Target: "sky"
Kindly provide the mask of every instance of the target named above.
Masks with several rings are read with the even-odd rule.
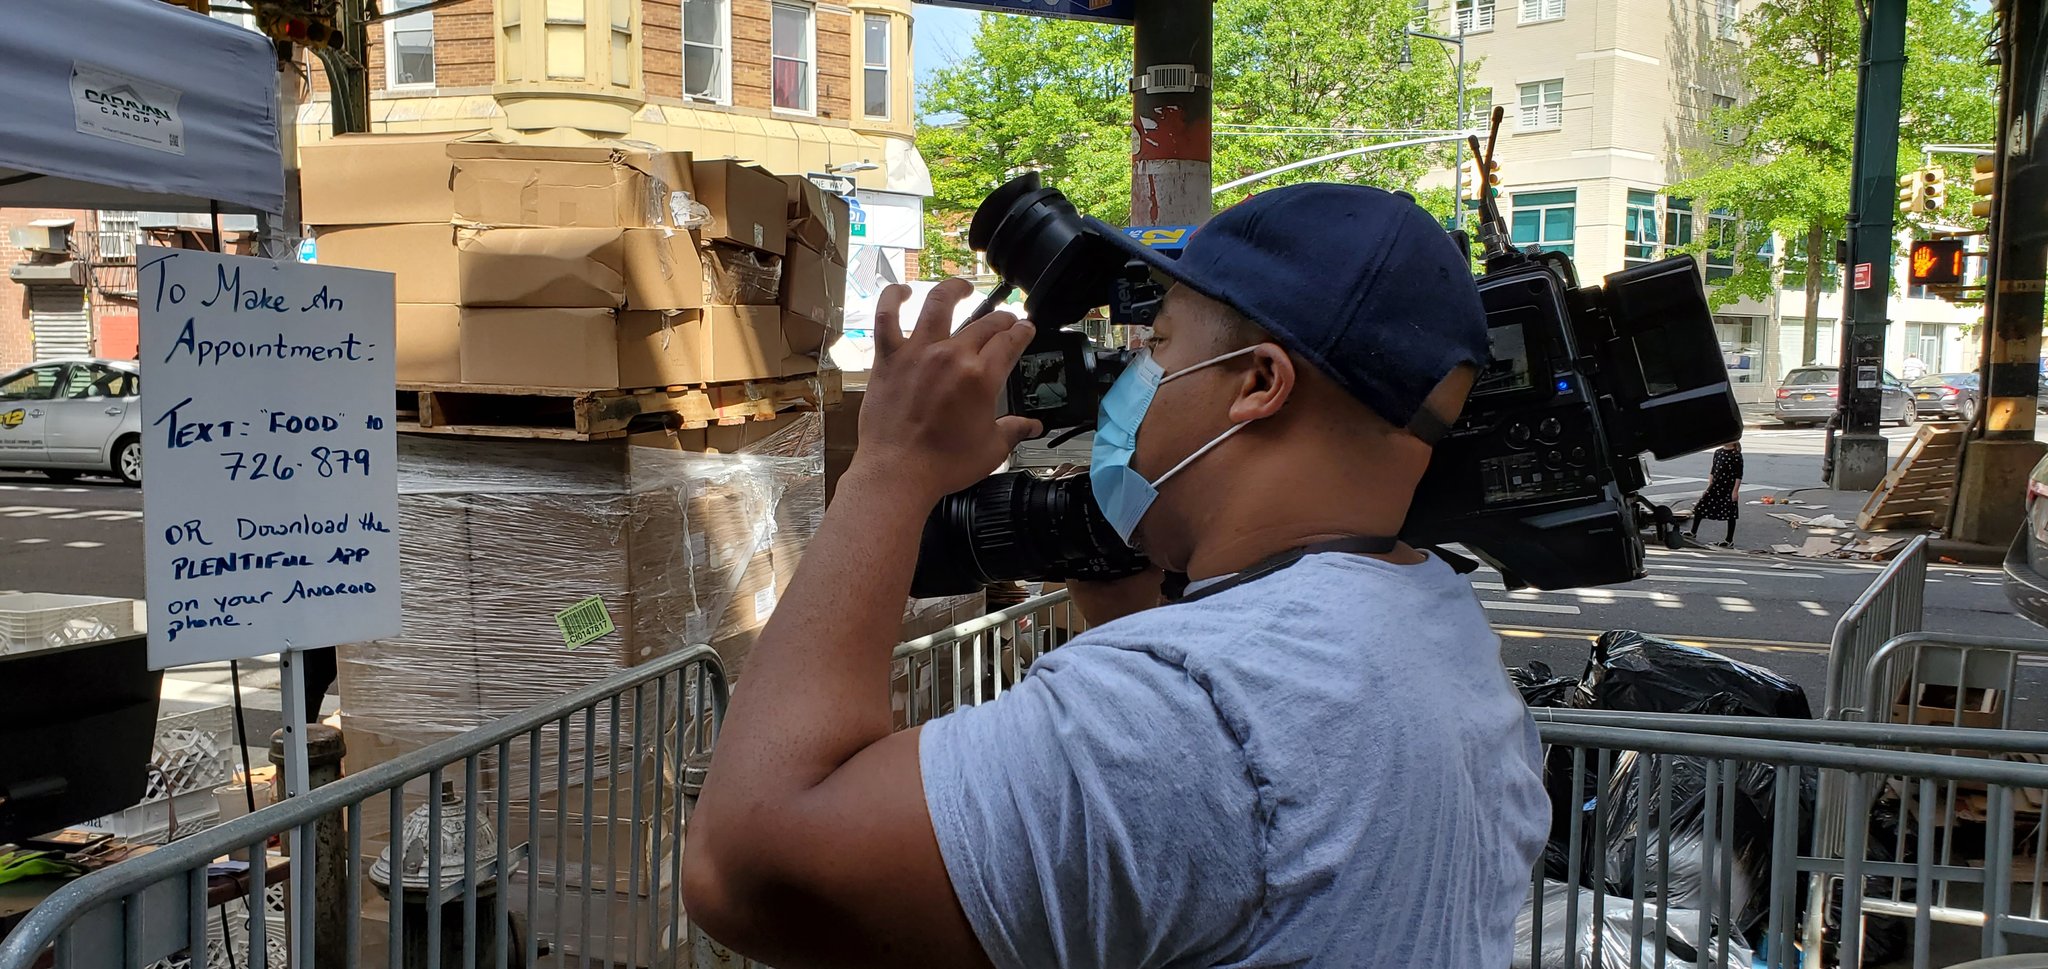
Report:
[[[913,56],[917,83],[921,86],[933,70],[949,65],[954,59],[967,53],[980,15],[972,11],[916,3],[913,7],[914,26],[913,39]]]

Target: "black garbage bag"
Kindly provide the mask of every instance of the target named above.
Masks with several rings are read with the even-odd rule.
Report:
[[[1604,826],[1605,842],[1599,850],[1601,876],[1610,892],[1631,897],[1636,893],[1640,863],[1642,894],[1670,907],[1728,913],[1736,930],[1747,931],[1767,917],[1776,769],[1769,764],[1741,763],[1734,778],[1718,777],[1714,790],[1708,791],[1707,762],[1698,758],[1623,751],[1615,756],[1613,775],[1594,809]],[[1734,784],[1733,815],[1721,817],[1727,803],[1721,785]],[[1714,830],[1707,827],[1707,800],[1716,797]],[[1584,823],[1589,832],[1596,826],[1590,818]],[[1723,855],[1732,851],[1732,865]]]
[[[1725,941],[1717,930],[1702,938],[1698,913],[1677,908],[1663,909],[1656,901],[1643,903],[1642,938],[1634,938],[1635,904],[1632,898],[1608,896],[1597,901],[1593,891],[1546,879],[1540,897],[1533,892],[1517,918],[1515,946],[1509,963],[1513,969],[1563,969],[1570,964],[1591,969],[1694,969],[1702,965],[1718,969],[1750,969],[1755,958],[1741,938],[1730,935],[1725,940],[1726,959],[1721,959]],[[1568,899],[1574,892],[1578,897],[1575,925],[1567,927]],[[1660,914],[1665,925],[1660,946],[1657,931]],[[1656,956],[1661,947],[1665,958],[1660,962]]]
[[[1524,666],[1509,668],[1508,672],[1512,682],[1530,708],[1565,708],[1582,706],[1576,678],[1555,674],[1548,665],[1540,661],[1532,661]]]
[[[1545,877],[1569,880],[1571,858],[1579,858],[1580,886],[1591,887],[1596,877],[1607,891],[1629,896],[1635,892],[1637,856],[1642,853],[1644,895],[1675,908],[1701,910],[1725,894],[1734,928],[1749,929],[1767,915],[1775,769],[1766,764],[1744,764],[1733,781],[1736,791],[1731,843],[1723,843],[1718,828],[1706,830],[1706,761],[1695,758],[1616,751],[1606,788],[1599,783],[1598,753],[1587,751],[1577,790],[1572,783],[1572,751],[1554,748],[1546,758],[1546,783],[1553,805],[1553,831],[1543,854]],[[1810,708],[1801,687],[1769,671],[1706,651],[1629,630],[1611,630],[1600,637],[1574,691],[1577,703],[1601,711],[1810,718]],[[1731,852],[1735,861],[1729,885],[1719,885],[1719,860]],[[1669,819],[1658,785],[1670,773]],[[1647,770],[1648,802],[1638,803],[1638,785]],[[1580,816],[1580,837],[1575,845],[1569,831],[1574,813]],[[1711,881],[1705,866],[1710,857],[1717,865]]]
[[[1589,699],[1591,709],[1634,712],[1705,713],[1811,719],[1811,709],[1802,687],[1770,671],[1716,654],[1631,630],[1611,630],[1600,635],[1579,685]]]

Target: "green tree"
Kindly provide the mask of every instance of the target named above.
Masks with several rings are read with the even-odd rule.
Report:
[[[1765,300],[1780,283],[1759,235],[1774,234],[1788,240],[1788,266],[1803,263],[1806,309],[1800,363],[1817,358],[1818,303],[1826,274],[1834,271],[1831,241],[1844,235],[1849,204],[1861,21],[1856,0],[1776,0],[1761,5],[1741,23],[1747,41],[1720,65],[1738,76],[1747,95],[1734,107],[1714,112],[1709,122],[1726,143],[1685,157],[1691,176],[1668,190],[1673,196],[1688,197],[1707,210],[1738,212],[1752,236],[1733,246],[1734,273],[1712,294],[1715,307],[1743,298]],[[1910,0],[1899,165],[1902,174],[1921,168],[1923,144],[1989,142],[1994,134],[1995,69],[1985,64],[1985,40],[1991,20],[1968,0]],[[1950,161],[1949,201],[1939,217],[1947,223],[1969,223],[1968,168]],[[1727,245],[1704,232],[1696,247]]]
[[[968,56],[934,74],[920,93],[919,145],[934,171],[933,215],[940,221],[970,211],[996,186],[1024,170],[1037,170],[1082,210],[1117,225],[1128,221],[1131,162],[1131,35],[1125,27],[988,13],[982,17]],[[1295,161],[1396,137],[1366,132],[1453,127],[1457,118],[1452,53],[1429,41],[1416,41],[1410,69],[1400,69],[1401,31],[1417,13],[1414,0],[1216,0],[1214,178],[1219,184]],[[1423,172],[1448,165],[1449,145],[1380,151],[1286,172],[1216,197],[1220,206],[1257,191],[1301,181],[1334,180],[1408,189]]]

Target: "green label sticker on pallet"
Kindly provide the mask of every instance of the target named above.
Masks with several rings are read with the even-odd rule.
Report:
[[[567,648],[573,650],[614,632],[615,627],[600,597],[591,596],[558,613],[555,617]]]

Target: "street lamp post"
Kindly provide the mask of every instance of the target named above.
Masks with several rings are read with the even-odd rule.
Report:
[[[1465,74],[1465,20],[1457,19],[1458,34],[1454,36],[1439,35],[1407,27],[1402,30],[1402,46],[1398,66],[1403,69],[1411,68],[1413,61],[1410,38],[1418,37],[1453,46],[1456,50],[1456,68],[1457,128],[1466,127]],[[1455,229],[1459,224],[1459,212],[1462,201],[1462,153],[1464,145],[1461,139],[1454,142],[1452,210],[1448,226]]]

